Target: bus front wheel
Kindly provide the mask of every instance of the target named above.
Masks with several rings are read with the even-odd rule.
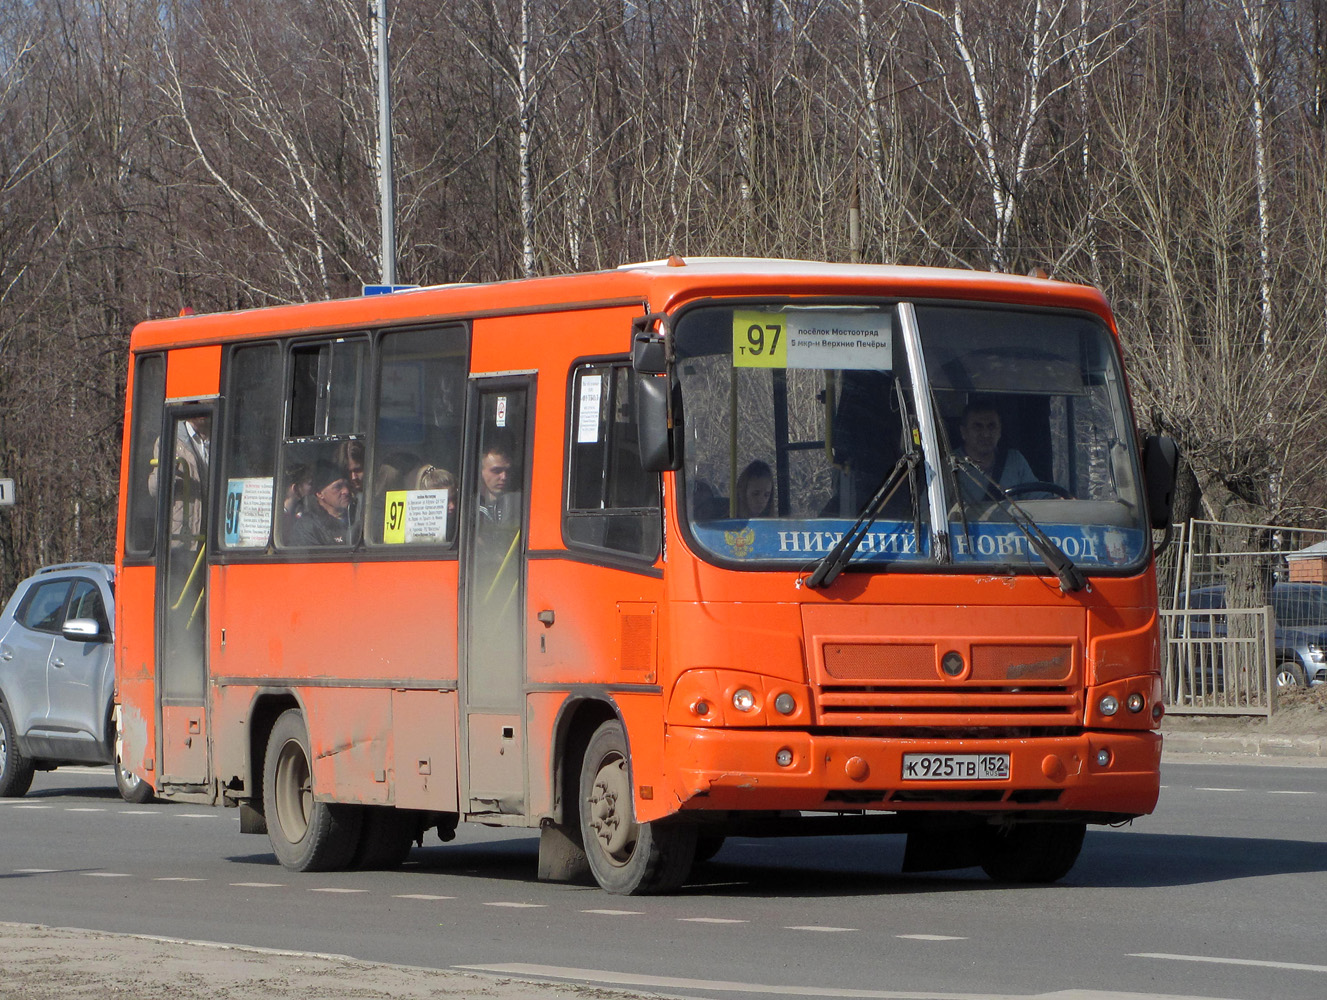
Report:
[[[353,806],[340,806],[314,800],[307,728],[301,712],[291,708],[278,717],[269,737],[264,763],[263,801],[270,842],[279,861],[284,867],[297,871],[328,871],[348,866],[359,842],[361,810]]]
[[[579,816],[585,852],[595,879],[602,888],[614,894],[631,895],[665,892],[679,887],[689,874],[696,852],[696,826],[675,821],[635,822],[627,744],[622,724],[613,719],[598,726],[587,748],[580,773]]]
[[[1086,830],[1086,823],[1033,822],[993,828],[988,831],[980,848],[981,866],[988,876],[997,882],[1048,883],[1057,881],[1072,869],[1080,853]]]

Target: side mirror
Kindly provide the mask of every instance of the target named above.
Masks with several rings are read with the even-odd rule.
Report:
[[[666,343],[662,338],[647,331],[639,331],[633,336],[632,351],[633,368],[639,375],[661,375],[667,372]]]
[[[1151,527],[1161,530],[1170,527],[1172,521],[1179,459],[1179,450],[1175,440],[1167,436],[1153,435],[1146,439],[1143,450],[1143,468],[1147,503]]]
[[[642,466],[646,472],[659,472],[677,469],[680,463],[675,444],[671,406],[671,392],[670,379],[665,376],[639,373],[636,377],[637,388],[636,397],[639,453]]]
[[[64,637],[73,641],[88,642],[106,641],[98,622],[92,619],[70,619],[65,622],[62,629]]]

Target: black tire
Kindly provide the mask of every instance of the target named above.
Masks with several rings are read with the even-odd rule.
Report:
[[[364,870],[384,870],[397,868],[406,860],[418,835],[419,822],[415,813],[382,806],[361,807],[362,823],[357,846],[350,863],[351,867]]]
[[[1299,663],[1292,661],[1277,663],[1275,675],[1275,682],[1279,691],[1307,687],[1308,681],[1305,672]]]
[[[695,855],[695,863],[710,861],[722,848],[726,841],[726,835],[718,832],[710,832],[700,829],[697,836],[697,843]]]
[[[667,820],[638,824],[634,817],[628,748],[622,724],[614,719],[601,724],[590,740],[581,766],[578,809],[581,833],[591,870],[600,887],[613,894],[634,895],[665,892],[678,888],[690,872],[696,852],[696,825]]]
[[[1027,883],[1048,883],[1057,881],[1072,869],[1080,853],[1086,830],[1086,823],[1061,823],[1039,822],[1012,825],[988,830],[980,850],[981,866],[989,877],[998,882]]]
[[[362,817],[360,808],[315,801],[313,789],[307,728],[299,709],[289,709],[279,716],[270,734],[264,761],[263,802],[270,843],[280,863],[286,868],[297,871],[329,871],[346,868],[358,845]]]
[[[34,774],[34,763],[23,754],[17,743],[14,725],[5,705],[0,704],[0,797],[23,797],[31,786]]]

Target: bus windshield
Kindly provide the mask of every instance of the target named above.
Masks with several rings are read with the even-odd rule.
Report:
[[[847,567],[862,570],[997,567],[1016,572],[1051,572],[1031,536],[1040,531],[1076,566],[1085,571],[1137,571],[1150,551],[1134,436],[1113,337],[1102,321],[1091,315],[979,304],[821,304],[745,303],[696,306],[677,317],[674,339],[684,427],[684,521],[699,553],[719,564],[802,569],[823,558],[855,523],[869,521]]]

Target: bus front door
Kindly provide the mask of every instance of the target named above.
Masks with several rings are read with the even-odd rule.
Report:
[[[528,379],[507,377],[476,381],[471,406],[479,431],[468,462],[470,467],[463,486],[470,494],[464,518],[462,620],[464,659],[461,688],[465,715],[465,796],[470,814],[523,815],[526,800],[523,705],[525,668],[526,500],[529,464],[527,423]]]
[[[160,502],[157,580],[158,663],[156,680],[159,781],[164,785],[198,785],[208,781],[207,730],[205,712],[207,680],[207,556],[206,533],[210,518],[209,473],[212,420],[211,408],[191,406],[167,411],[167,436],[158,443],[151,485]]]

